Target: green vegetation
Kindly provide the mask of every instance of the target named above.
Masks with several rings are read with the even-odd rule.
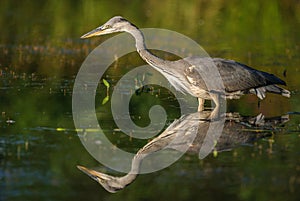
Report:
[[[232,58],[268,70],[276,64],[280,64],[274,72],[281,73],[282,68],[293,68],[300,65],[296,55],[299,51],[299,34],[300,6],[298,1],[277,0],[273,1],[223,1],[219,0],[213,1],[189,1],[185,2],[177,1],[144,1],[139,3],[135,1],[129,1],[124,4],[116,0],[110,2],[104,1],[73,1],[69,0],[61,1],[25,1],[17,2],[6,0],[2,0],[0,11],[0,26],[3,27],[0,38],[1,52],[0,62],[3,66],[24,72],[28,70],[37,71],[52,75],[56,73],[75,73],[84,57],[106,37],[85,41],[78,39],[82,34],[103,23],[112,16],[120,14],[129,19],[140,27],[167,28],[185,34],[195,40],[207,50],[211,55]],[[55,64],[48,68],[49,62]]]
[[[106,87],[106,96],[102,101],[102,105],[103,105],[109,101],[109,91],[110,85],[108,81],[104,79],[102,79],[103,83]]]

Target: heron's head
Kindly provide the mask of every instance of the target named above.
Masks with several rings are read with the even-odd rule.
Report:
[[[114,193],[118,192],[118,191],[123,189],[127,184],[122,182],[122,177],[114,177],[97,171],[81,166],[77,166],[77,168],[99,183],[100,184],[109,192]]]
[[[106,22],[106,23],[99,27],[81,36],[81,38],[87,38],[95,36],[103,35],[113,33],[126,31],[129,28],[133,26],[131,23],[122,17],[120,16],[115,16]]]

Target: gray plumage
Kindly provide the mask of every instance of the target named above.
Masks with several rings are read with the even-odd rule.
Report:
[[[261,99],[265,98],[265,93],[268,92],[279,94],[288,97],[290,96],[290,92],[274,84],[285,85],[287,84],[285,82],[274,75],[262,71],[256,70],[248,66],[232,60],[228,60],[220,58],[198,58],[198,62],[204,64],[197,66],[199,71],[206,71],[209,66],[205,63],[213,62],[217,68],[219,72],[224,85],[225,90],[227,98],[239,98],[240,95],[248,93],[252,93],[256,95]],[[203,79],[200,74],[195,72],[197,70],[191,71],[186,67],[185,74],[196,81],[192,84],[199,87],[199,88],[207,90],[206,86]],[[195,60],[196,58],[190,58]]]
[[[251,93],[256,95],[261,99],[265,98],[267,92],[280,94],[286,97],[290,97],[290,92],[276,85],[285,85],[285,82],[274,75],[265,72],[259,71],[240,63],[230,60],[218,58],[211,59],[211,58],[190,57],[175,61],[164,60],[152,54],[146,47],[143,34],[136,26],[122,17],[118,16],[112,18],[103,25],[89,32],[80,38],[85,38],[118,32],[126,32],[130,34],[135,38],[137,51],[142,58],[144,60],[150,65],[164,75],[169,82],[175,87],[175,89],[183,93],[190,94],[198,98],[199,104],[198,110],[203,110],[204,99],[212,99],[218,108],[220,95],[215,96],[216,93],[223,94],[225,91],[225,98],[235,99],[246,93]],[[215,74],[219,74],[223,82],[224,83],[213,82],[218,79]],[[208,73],[212,72],[213,66],[217,66],[218,73]]]

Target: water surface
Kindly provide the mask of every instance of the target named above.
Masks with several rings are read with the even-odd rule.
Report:
[[[298,1],[253,1],[249,2],[225,1],[192,1],[188,2],[174,1],[156,1],[130,2],[66,1],[61,2],[51,1],[26,1],[17,3],[3,0],[1,4],[0,69],[0,200],[178,200],[299,200],[300,174],[300,139],[299,124],[300,99],[299,90],[300,83],[299,70],[300,63],[299,48],[300,5]],[[83,61],[90,52],[109,36],[87,40],[78,39],[81,35],[101,24],[111,17],[121,14],[140,27],[165,28],[184,34],[198,42],[211,56],[233,59],[267,72],[273,73],[287,82],[287,87],[293,95],[290,99],[271,94],[264,100],[259,102],[256,97],[249,95],[237,101],[229,101],[227,111],[245,116],[255,117],[261,113],[267,118],[289,115],[289,121],[283,124],[277,124],[262,138],[256,139],[248,143],[238,143],[235,147],[216,154],[212,154],[200,161],[197,154],[185,154],[180,160],[163,170],[149,174],[140,175],[131,185],[116,194],[111,194],[76,168],[78,164],[93,168],[111,175],[123,175],[107,168],[92,158],[81,143],[74,126],[72,114],[72,94],[75,77]],[[149,123],[148,112],[150,107],[155,104],[161,104],[168,113],[166,128],[180,115],[178,102],[170,92],[157,86],[151,86],[149,90],[142,91],[133,97],[131,104],[132,117],[137,125],[145,126]],[[149,141],[131,139],[118,130],[110,112],[110,102],[101,104],[106,96],[106,87],[100,82],[97,91],[95,106],[99,123],[105,130],[105,134],[116,145],[135,153]],[[135,52],[122,58],[108,69],[104,77],[113,87],[124,74],[135,67],[145,64]],[[157,52],[162,57],[173,59],[170,55]]]

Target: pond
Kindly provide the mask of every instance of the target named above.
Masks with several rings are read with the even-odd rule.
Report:
[[[299,200],[300,178],[300,77],[299,73],[300,69],[300,3],[296,1],[277,0],[273,1],[184,1],[95,1],[24,1],[18,2],[1,0],[0,71],[0,200],[183,200]],[[210,108],[210,101],[205,104],[207,109],[200,113],[192,113],[181,116],[180,100],[169,90],[156,84],[141,86],[146,80],[157,76],[154,71],[138,74],[126,83],[133,82],[135,89],[130,92],[132,96],[129,102],[130,119],[141,128],[150,125],[149,111],[152,106],[161,105],[166,112],[166,119],[156,119],[162,130],[150,138],[138,139],[132,136],[127,136],[114,119],[112,108],[114,92],[123,76],[137,67],[146,64],[135,51],[114,60],[96,84],[87,79],[85,87],[95,84],[94,104],[95,116],[103,131],[103,135],[115,146],[110,150],[102,148],[103,138],[93,137],[98,126],[82,129],[75,126],[72,108],[76,80],[84,62],[98,45],[118,35],[114,34],[82,40],[80,36],[102,24],[115,15],[121,15],[141,28],[157,28],[171,30],[184,35],[201,45],[210,56],[231,59],[276,75],[288,84],[284,87],[291,91],[291,98],[270,94],[261,102],[255,95],[246,95],[238,100],[227,100],[226,116],[219,117]],[[136,155],[135,160],[144,164],[151,164],[142,154],[158,153],[170,139],[175,141],[168,147],[176,151],[171,153],[167,152],[169,158],[176,157],[176,161],[162,169],[138,175],[131,174],[129,182],[119,181],[115,177],[123,178],[127,172],[117,171],[96,160],[97,156],[108,152],[115,153],[118,148]],[[116,193],[110,193],[111,189],[106,189],[84,173],[89,169],[96,170],[119,182]],[[212,133],[217,133],[218,125],[224,126],[221,135],[210,141],[209,153],[201,152],[201,146],[206,138],[202,135],[207,132],[211,123]],[[178,59],[176,55],[161,51],[153,50],[154,54],[169,60]],[[84,147],[86,138],[99,150],[94,156]],[[123,158],[119,158],[115,164],[119,167],[131,167],[131,161],[123,162]],[[192,139],[184,137],[191,130],[196,131]],[[119,84],[127,91],[130,84]],[[179,41],[169,40],[169,44],[176,45]],[[157,38],[152,37],[154,41],[162,42]],[[113,52],[107,49],[108,54]]]

